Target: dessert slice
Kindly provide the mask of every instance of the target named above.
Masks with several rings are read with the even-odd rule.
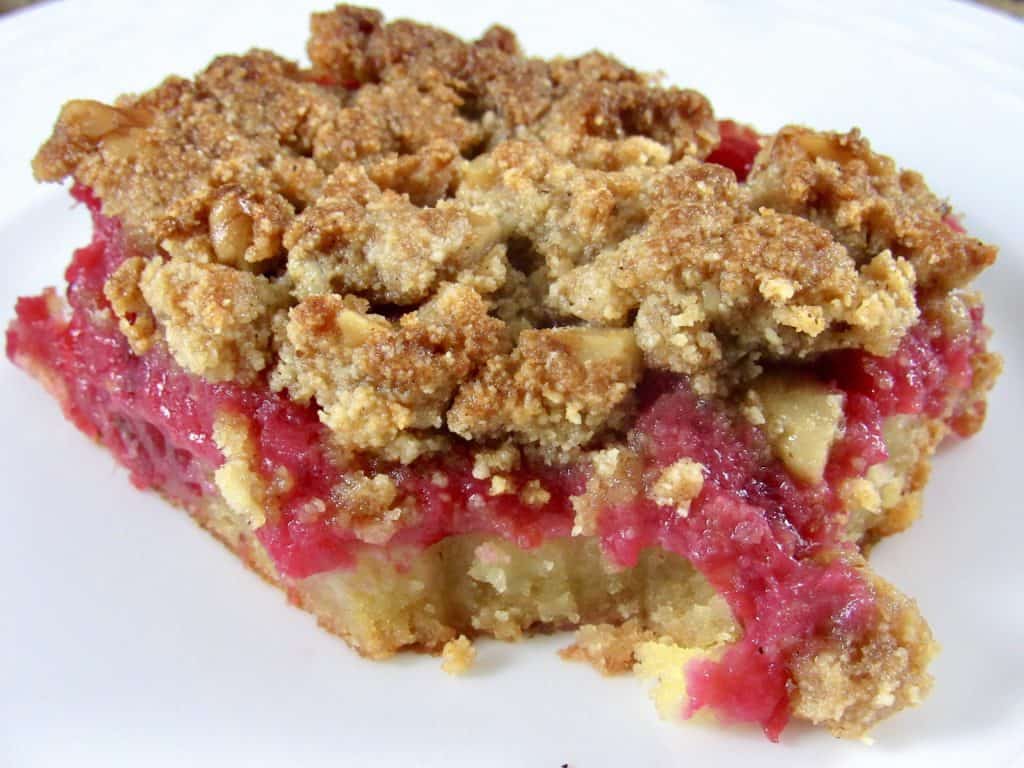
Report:
[[[8,357],[43,382],[75,425],[110,450],[138,486],[159,491],[366,657],[383,658],[407,647],[444,653],[446,669],[461,670],[472,658],[468,637],[520,638],[531,632],[581,628],[569,655],[610,671],[636,668],[660,679],[659,701],[688,714],[707,707],[726,721],[756,721],[773,740],[794,716],[852,737],[927,693],[935,644],[914,603],[872,572],[864,557],[871,543],[914,520],[933,451],[945,437],[978,430],[999,362],[988,350],[980,297],[966,286],[995,256],[995,249],[969,237],[916,173],[900,170],[859,136],[787,127],[768,137],[715,117],[703,95],[661,84],[599,53],[548,62],[523,56],[512,33],[497,26],[471,44],[436,29],[345,6],[313,16],[309,70],[264,51],[218,58],[192,81],[172,77],[150,92],[107,104],[69,101],[33,164],[41,181],[73,180],[72,194],[93,214],[94,239],[73,256],[64,297],[53,290],[20,301],[7,335]]]

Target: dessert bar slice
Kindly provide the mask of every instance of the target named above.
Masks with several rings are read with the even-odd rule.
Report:
[[[665,85],[600,53],[546,61],[522,55],[512,32],[496,26],[470,44],[434,28],[343,5],[313,17],[308,69],[265,51],[218,58],[192,81],[173,77],[141,96],[67,103],[32,166],[41,181],[73,180],[72,195],[92,212],[94,235],[66,270],[67,290],[21,299],[7,335],[8,357],[46,385],[75,426],[110,450],[139,488],[157,490],[367,658],[384,658],[406,648],[443,652],[449,670],[466,668],[477,635],[516,640],[532,632],[579,628],[575,644],[564,653],[610,672],[632,669],[659,679],[659,701],[670,709],[758,723],[773,740],[793,716],[851,737],[926,695],[935,643],[914,602],[873,573],[864,557],[877,538],[906,528],[917,514],[932,452],[949,435],[968,436],[980,428],[999,359],[987,351],[981,299],[968,283],[995,259],[995,249],[970,237],[917,173],[899,169],[859,135],[786,127],[769,136],[716,117],[702,94]]]

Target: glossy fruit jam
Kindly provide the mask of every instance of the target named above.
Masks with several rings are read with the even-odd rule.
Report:
[[[909,334],[896,354],[885,360],[854,351],[832,354],[811,372],[845,393],[846,433],[832,450],[824,483],[813,487],[796,482],[772,456],[760,431],[714,404],[695,397],[684,378],[653,374],[640,387],[638,416],[627,440],[641,459],[647,478],[684,456],[703,463],[706,483],[685,517],[645,499],[608,507],[597,524],[606,553],[621,566],[633,565],[644,547],[660,546],[689,559],[728,602],[745,635],[718,660],[695,663],[688,670],[691,712],[708,706],[726,720],[758,722],[774,740],[789,718],[789,660],[835,637],[853,643],[876,621],[872,590],[845,560],[837,538],[842,512],[834,488],[887,457],[880,430],[885,417],[898,413],[941,415],[971,381],[971,356],[983,341],[980,313],[971,332],[949,339],[934,324],[922,323]],[[18,301],[16,318],[7,333],[7,356],[45,381],[77,428],[104,444],[129,471],[137,487],[154,489],[201,514],[200,499],[216,491],[210,478],[223,459],[212,437],[215,414],[228,410],[247,416],[260,470],[269,483],[285,469],[292,481],[276,497],[275,514],[256,532],[283,576],[295,579],[350,564],[364,544],[349,529],[332,523],[331,492],[351,470],[370,468],[361,464],[337,467],[326,448],[327,436],[314,408],[301,406],[266,388],[210,383],[184,372],[162,351],[135,356],[116,327],[101,288],[109,275],[129,254],[119,223],[100,214],[98,200],[79,186],[72,193],[89,207],[94,219],[94,240],[76,252],[67,273],[67,308],[52,291]],[[517,486],[538,479],[551,496],[542,506],[527,506],[515,495],[489,495],[489,481],[474,479],[467,450],[455,450],[445,457],[402,467],[372,467],[389,472],[401,492],[415,499],[416,515],[383,546],[406,551],[458,534],[484,531],[532,548],[548,537],[570,535],[574,516],[570,497],[583,491],[588,473],[583,467],[524,466],[512,475]]]
[[[731,120],[721,120],[718,124],[720,139],[718,146],[707,156],[706,161],[727,167],[733,171],[740,182],[745,181],[753,166],[755,158],[760,149],[760,137],[754,130]]]

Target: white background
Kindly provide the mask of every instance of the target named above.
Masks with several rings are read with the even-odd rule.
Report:
[[[970,232],[1003,245],[1001,260],[981,281],[1007,369],[992,398],[990,423],[978,438],[949,450],[938,461],[923,517],[910,534],[882,543],[875,555],[877,568],[920,601],[945,649],[933,668],[939,683],[925,705],[881,725],[873,748],[792,726],[775,746],[750,729],[659,722],[641,683],[628,677],[610,680],[554,656],[565,637],[539,639],[517,646],[481,642],[478,665],[466,679],[449,678],[432,658],[404,657],[382,665],[362,661],[237,562],[179,512],[130,488],[124,473],[68,425],[37,385],[3,360],[0,370],[0,765],[280,764],[538,766],[795,765],[1008,765],[1024,753],[1024,512],[1022,508],[1024,220],[1020,202],[1024,151],[1024,24],[950,0],[910,3],[865,0],[831,4],[796,0],[772,2],[587,3],[584,10],[550,0],[487,2],[386,3],[387,16],[412,16],[473,37],[496,19],[517,30],[528,52],[545,55],[603,49],[644,70],[663,69],[671,82],[699,88],[711,97],[719,115],[739,117],[769,131],[788,121],[842,129],[859,124],[877,147],[918,170],[965,215]],[[33,184],[28,164],[65,99],[147,89],[168,73],[191,74],[217,53],[258,45],[301,58],[311,2],[78,2],[47,6],[0,20],[0,250],[0,322],[7,323],[15,297],[57,282],[73,248],[89,238],[83,211],[71,212],[63,190]]]

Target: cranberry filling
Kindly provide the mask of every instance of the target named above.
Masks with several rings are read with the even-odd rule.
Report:
[[[718,123],[720,138],[720,144],[707,156],[706,161],[724,166],[732,170],[740,182],[745,181],[752,167],[756,156],[760,149],[760,138],[756,132],[749,128],[731,120],[722,120]]]
[[[641,458],[648,481],[672,462],[687,456],[706,466],[705,484],[686,517],[646,499],[608,508],[599,519],[599,533],[607,554],[623,567],[633,565],[645,547],[659,546],[688,558],[726,599],[745,633],[718,661],[702,661],[689,667],[689,713],[709,706],[727,720],[757,722],[776,740],[789,716],[789,671],[794,654],[807,653],[832,638],[854,643],[876,620],[872,589],[841,557],[839,483],[887,458],[880,431],[885,417],[899,413],[941,416],[971,381],[971,357],[984,343],[980,311],[971,331],[949,338],[937,323],[924,321],[906,337],[895,355],[882,359],[855,350],[829,354],[812,373],[845,393],[846,432],[832,451],[823,484],[811,488],[794,480],[772,456],[760,431],[693,394],[684,378],[664,375],[649,376],[639,390],[639,413],[628,440]],[[327,434],[313,407],[303,407],[266,388],[211,383],[185,373],[162,351],[136,357],[114,324],[101,286],[128,254],[118,221],[102,216],[97,198],[79,186],[72,193],[92,210],[95,228],[93,242],[77,251],[67,273],[69,318],[57,311],[54,292],[20,300],[6,340],[8,357],[39,374],[55,391],[68,417],[84,432],[108,446],[139,488],[154,488],[191,508],[211,489],[211,475],[223,459],[212,438],[214,415],[228,409],[245,415],[251,424],[261,471],[270,480],[285,468],[293,481],[278,501],[276,513],[257,533],[283,575],[296,579],[349,564],[363,544],[350,530],[333,525],[330,514],[309,514],[310,508],[322,511],[345,472],[360,468],[335,466],[325,448]],[[404,467],[377,467],[417,500],[417,519],[399,530],[387,547],[424,547],[453,534],[484,531],[532,548],[548,537],[569,535],[574,517],[570,497],[583,491],[585,471],[578,467],[524,466],[513,475],[517,486],[538,478],[551,496],[545,504],[531,508],[514,495],[490,496],[487,482],[472,477],[469,452],[459,449],[447,456]],[[746,129],[723,124],[723,144],[709,160],[727,165],[745,178],[757,137]]]

